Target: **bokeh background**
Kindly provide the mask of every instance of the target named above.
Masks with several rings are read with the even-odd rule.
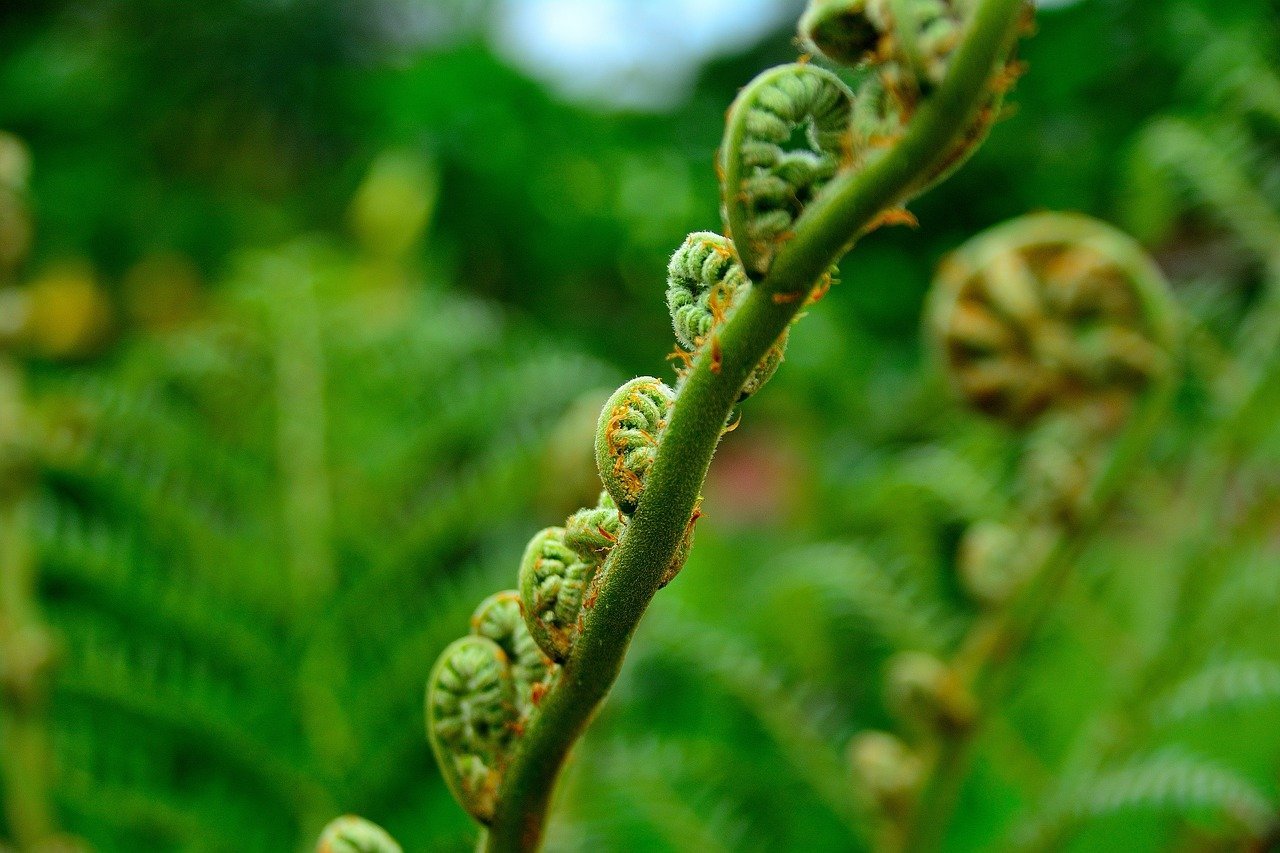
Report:
[[[331,816],[355,811],[386,825],[410,850],[470,850],[475,830],[440,782],[424,738],[420,690],[432,662],[486,593],[511,585],[526,537],[595,497],[589,437],[607,392],[632,374],[671,376],[672,339],[663,297],[665,261],[689,231],[719,228],[713,159],[728,102],[757,71],[795,57],[793,0],[73,0],[8,0],[0,8],[0,322],[9,407],[27,413],[18,441],[35,464],[6,468],[4,571],[34,577],[25,607],[12,588],[0,662],[22,664],[15,613],[47,627],[56,651],[37,702],[6,694],[0,836],[19,842],[35,796],[61,830],[101,850],[275,851],[304,848]],[[852,850],[868,840],[844,748],[856,730],[890,726],[882,697],[883,661],[897,647],[949,648],[974,615],[955,578],[956,545],[968,524],[1006,512],[1021,437],[950,400],[921,340],[921,307],[939,259],[982,228],[1034,209],[1083,210],[1134,233],[1164,267],[1190,320],[1184,384],[1153,452],[1081,559],[1059,605],[1020,661],[1014,694],[981,744],[950,835],[950,849],[1263,850],[1280,782],[1280,440],[1275,389],[1226,430],[1214,416],[1214,384],[1271,356],[1232,349],[1241,324],[1264,322],[1280,273],[1280,6],[1271,0],[1082,0],[1045,4],[1021,54],[1029,66],[990,140],[961,172],[912,206],[921,226],[877,231],[841,264],[840,282],[796,329],[784,366],[717,455],[690,565],[655,601],[612,696],[570,764],[550,834],[549,850]],[[54,769],[41,781],[16,745],[29,729],[47,739]],[[1206,458],[1230,476],[1225,500],[1207,498],[1195,473]]]

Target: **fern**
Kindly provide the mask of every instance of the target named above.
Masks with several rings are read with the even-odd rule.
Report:
[[[55,431],[45,446],[33,526],[44,607],[67,648],[48,717],[59,771],[53,792],[63,824],[103,850],[165,849],[230,850],[297,848],[342,808],[384,811],[386,802],[407,804],[383,817],[407,840],[418,838],[404,792],[432,784],[416,719],[423,664],[442,648],[468,600],[494,577],[489,557],[507,519],[517,519],[535,493],[526,472],[538,463],[552,429],[577,395],[610,379],[608,369],[545,341],[489,306],[442,292],[357,288],[348,259],[336,250],[307,242],[246,260],[207,318],[182,331],[131,343],[112,370],[45,380],[34,402]],[[514,422],[494,421],[488,412],[521,411]],[[532,380],[549,375],[560,377],[552,392]],[[103,809],[97,791],[120,805]]]
[[[1280,701],[1280,665],[1270,660],[1254,659],[1239,659],[1210,664],[1174,686],[1167,696],[1156,703],[1155,714],[1157,721],[1163,723],[1178,722],[1194,716],[1217,712],[1227,707]]]
[[[856,546],[842,543],[807,546],[781,554],[772,561],[755,594],[762,599],[792,591],[804,591],[810,600],[880,640],[890,649],[923,649],[938,652],[950,647],[960,634],[961,618],[948,603],[920,588],[902,571],[875,563]]]
[[[1217,763],[1171,748],[1137,758],[1118,767],[1105,769],[1065,785],[1061,794],[1017,835],[1017,846],[1027,849],[1054,849],[1062,833],[1078,822],[1128,811],[1153,811],[1177,814],[1206,810],[1223,816],[1243,827],[1252,837],[1264,837],[1276,823],[1276,810],[1272,797],[1245,778]]]
[[[598,746],[602,759],[598,770],[590,773],[591,779],[574,780],[579,785],[586,783],[607,785],[612,794],[591,810],[592,827],[617,821],[616,814],[630,812],[655,835],[655,848],[680,853],[727,853],[749,847],[749,823],[740,803],[734,803],[731,780],[742,759],[723,747],[685,739],[652,737],[637,741],[616,741]],[[578,849],[613,849],[636,836],[617,832],[602,832],[597,828],[591,830],[596,837],[580,839]],[[602,821],[601,807],[614,811],[613,821]],[[553,823],[552,835],[570,835],[562,828],[558,834]]]
[[[793,682],[740,639],[699,622],[690,613],[669,609],[654,614],[653,637],[661,653],[708,677],[747,708],[757,718],[797,777],[809,785],[824,805],[856,832],[860,831],[840,755],[833,745],[836,741],[831,723],[824,719],[820,709],[836,707],[830,699],[820,700],[815,692]]]

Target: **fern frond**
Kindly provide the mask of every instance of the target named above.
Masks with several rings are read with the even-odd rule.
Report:
[[[131,674],[126,662],[116,657],[93,666],[77,665],[76,675],[64,675],[58,683],[55,698],[57,702],[78,703],[85,707],[118,713],[202,747],[238,773],[257,782],[282,804],[298,807],[307,806],[324,799],[307,773],[282,759],[280,744],[262,740],[244,729],[233,716],[212,710],[208,698],[188,698],[176,690],[158,690],[154,682],[159,672],[149,678]]]
[[[607,782],[610,790],[627,793],[616,799],[624,799],[626,808],[634,809],[657,833],[668,849],[677,853],[726,853],[740,848],[745,829],[743,817],[728,809],[722,792],[708,790],[711,786],[705,783],[690,791],[689,780],[719,775],[722,783],[735,756],[702,744],[667,739],[651,738],[636,744],[619,741],[597,748],[599,759],[583,783],[591,785],[597,780]]]
[[[916,649],[940,652],[947,648],[959,634],[963,623],[955,611],[892,568],[878,565],[854,545],[829,543],[811,546],[785,553],[776,560],[763,575],[761,597],[784,590],[808,589],[819,604],[830,612],[851,620],[872,636],[883,640],[890,649]]]
[[[535,472],[554,429],[579,394],[613,379],[610,369],[508,319],[494,306],[441,291],[368,291],[354,285],[349,262],[322,248],[302,246],[246,263],[208,317],[181,331],[135,342],[90,376],[48,379],[38,401],[50,431],[35,519],[45,610],[66,639],[66,664],[55,686],[55,750],[65,778],[57,793],[78,832],[102,849],[225,849],[219,839],[242,838],[248,849],[289,849],[343,808],[363,808],[379,797],[407,802],[433,778],[420,728],[422,667],[470,612],[477,591],[491,584],[506,519],[523,515],[539,487]],[[298,608],[295,593],[303,551],[331,564],[335,589]],[[308,317],[282,317],[278,283],[263,271],[277,270],[310,299]],[[332,520],[302,512],[308,482],[330,482]],[[91,808],[83,794],[96,788],[118,793],[122,808],[110,814]],[[304,410],[288,413],[290,377],[307,384]],[[286,458],[295,439],[310,443],[305,467]]]
[[[100,609],[136,631],[174,640],[205,653],[234,670],[247,673],[262,671],[268,684],[282,675],[282,668],[271,668],[277,657],[278,638],[259,623],[245,618],[244,611],[192,584],[185,583],[129,532],[86,517],[75,507],[46,495],[37,506],[35,516],[36,544],[43,556],[42,574],[50,597],[64,604],[70,601]]]
[[[1139,138],[1140,155],[1149,162],[1172,172],[1189,187],[1197,200],[1208,206],[1222,223],[1240,235],[1245,245],[1260,258],[1272,259],[1280,233],[1280,218],[1237,165],[1241,158],[1230,155],[1230,142],[1213,137],[1192,123],[1182,119],[1163,118],[1147,127]]]
[[[862,831],[854,812],[854,803],[845,765],[837,746],[839,736],[822,711],[835,707],[831,701],[822,699],[814,689],[791,681],[742,640],[700,622],[687,611],[664,607],[650,613],[650,638],[663,656],[686,664],[701,677],[712,679],[747,708],[773,740],[775,748],[791,765],[798,778],[808,784],[830,810],[857,832]]]
[[[1264,659],[1240,659],[1212,663],[1179,683],[1154,705],[1153,716],[1158,723],[1172,723],[1231,707],[1280,701],[1280,663]]]
[[[1277,813],[1273,798],[1252,782],[1227,767],[1176,748],[1166,748],[1110,769],[1103,769],[1066,784],[1041,812],[1024,824],[1015,837],[1016,846],[1031,849],[1053,849],[1055,842],[1078,825],[1092,819],[1130,811],[1144,811],[1175,815],[1210,812],[1229,819],[1256,837],[1264,836],[1275,823]]]

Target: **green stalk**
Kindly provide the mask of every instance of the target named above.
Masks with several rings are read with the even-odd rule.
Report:
[[[920,180],[941,165],[989,96],[991,80],[1012,45],[1024,0],[981,0],[943,83],[920,106],[897,145],[864,171],[837,177],[796,223],[795,236],[782,247],[770,271],[717,333],[717,346],[704,347],[682,384],[636,512],[605,567],[599,593],[555,687],[546,696],[505,771],[496,812],[485,843],[487,851],[530,851],[540,845],[552,792],[564,761],[617,677],[632,636],[691,520],[711,459],[746,378],[803,306],[803,297],[858,236],[870,229],[881,212],[906,199]]]
[[[1175,388],[1168,377],[1146,394],[1109,454],[1107,464],[1095,481],[1085,504],[1090,511],[1068,529],[1055,534],[1031,579],[1008,606],[978,626],[956,659],[957,671],[972,695],[980,714],[970,727],[951,733],[939,742],[902,846],[903,851],[938,851],[968,772],[974,743],[1011,689],[1019,656],[1058,598],[1076,561],[1105,517],[1126,478],[1142,460],[1160,424]]]

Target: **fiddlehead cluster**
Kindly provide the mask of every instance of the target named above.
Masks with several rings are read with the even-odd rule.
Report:
[[[326,826],[321,834],[316,847],[316,853],[402,853],[402,848],[385,830],[369,821],[354,815],[346,815],[336,819]]]
[[[443,652],[429,678],[426,701],[428,736],[447,783],[457,798],[479,822],[486,822],[492,817],[497,788],[510,744],[530,715],[553,670],[526,627],[518,593],[509,590],[489,597],[477,608],[471,619],[472,634],[454,642]]]
[[[900,206],[960,162],[989,126],[995,111],[981,108],[1008,85],[1001,73],[1016,32],[1021,0],[976,0],[962,46],[958,18],[934,15],[928,5],[912,6],[894,33],[898,50],[868,55],[868,82],[856,95],[838,75],[803,61],[766,71],[744,89],[731,107],[718,160],[725,236],[700,231],[687,238],[668,265],[667,301],[683,365],[674,389],[652,376],[633,379],[613,393],[599,417],[594,453],[605,492],[598,505],[538,534],[525,551],[520,570],[520,599],[528,636],[549,659],[522,700],[515,671],[521,651],[475,634],[448,647],[433,673],[428,698],[428,727],[446,778],[464,806],[489,829],[486,848],[532,850],[540,839],[551,787],[567,753],[616,677],[633,629],[653,594],[678,573],[687,554],[699,512],[703,477],[736,405],[761,387],[780,364],[792,322],[831,285],[833,265],[859,236],[888,221],[910,219]],[[941,81],[936,58],[967,46],[967,61]],[[982,133],[959,126],[975,114]],[[903,157],[883,157],[902,140]],[[863,187],[858,178],[879,167]]]
[[[752,284],[736,258],[733,241],[712,232],[697,232],[689,235],[672,257],[668,266],[667,302],[678,344],[689,352],[698,352],[711,339],[715,329],[724,323],[729,312],[744,299]],[[784,332],[748,378],[738,396],[743,401],[758,391],[775,373],[783,358],[789,332]]]
[[[429,678],[426,702],[428,736],[447,783],[459,802],[482,824],[492,820],[503,775],[513,749],[571,653],[596,577],[627,527],[627,516],[638,505],[675,393],[657,378],[641,377],[626,383],[613,394],[601,412],[596,443],[599,472],[605,487],[596,506],[579,510],[567,519],[564,527],[549,527],[536,534],[527,545],[518,570],[519,591],[500,592],[483,601],[471,618],[471,635],[454,642],[440,656]],[[693,523],[663,577],[669,581],[685,561]]]

